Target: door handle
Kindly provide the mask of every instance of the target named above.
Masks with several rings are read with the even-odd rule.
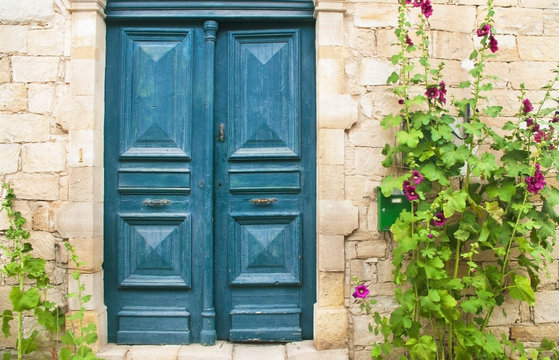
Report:
[[[220,142],[224,142],[225,137],[224,132],[224,124],[219,124],[219,128],[218,132],[219,132],[218,138]]]
[[[171,201],[166,199],[157,200],[147,199],[142,202],[142,203],[144,206],[151,207],[163,207],[168,205],[171,204]]]
[[[250,200],[250,203],[256,205],[265,205],[273,203],[279,201],[275,198],[256,198]]]

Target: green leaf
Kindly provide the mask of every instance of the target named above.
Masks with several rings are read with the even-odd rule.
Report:
[[[476,176],[482,176],[486,179],[490,178],[493,172],[499,169],[501,167],[497,163],[495,156],[491,153],[483,153],[481,157],[481,161],[477,162],[472,171],[472,174]]]
[[[480,87],[480,91],[488,91],[493,90],[493,84],[491,83],[486,83],[484,84]]]
[[[426,97],[422,95],[417,95],[411,100],[411,104],[414,105],[420,105],[426,102]]]
[[[464,189],[462,189],[445,195],[445,200],[446,200],[443,204],[443,212],[446,218],[450,217],[456,212],[464,212],[466,205],[466,200],[468,199],[468,195]]]
[[[11,353],[9,351],[5,351],[7,352],[4,352],[2,359],[3,357],[3,360],[11,360]]]
[[[7,309],[2,312],[2,331],[5,337],[9,337],[10,333],[10,321],[14,319],[13,312]]]
[[[434,164],[430,163],[422,167],[420,172],[424,175],[424,177],[431,181],[438,181],[441,185],[446,186],[450,184],[450,182],[446,176],[446,174],[444,170]]]
[[[30,310],[35,308],[38,304],[40,299],[40,294],[37,288],[32,288],[23,292],[17,287],[13,287],[11,291],[9,296],[12,303],[13,310],[17,312],[22,312],[26,310]]]
[[[406,343],[406,347],[407,347],[413,360],[417,359],[420,360],[432,360],[436,358],[437,349],[437,345],[432,336],[424,335],[418,340],[414,338],[409,339]]]
[[[409,132],[405,131],[399,131],[397,134],[397,140],[399,144],[404,145],[405,145],[411,148],[415,148],[419,143],[419,139],[423,138],[423,133],[420,131],[415,129],[411,129]]]
[[[460,82],[459,87],[462,88],[467,88],[471,86],[471,82],[469,81],[462,81],[464,82]]]
[[[469,57],[469,60],[473,60],[477,58],[478,54],[478,51],[477,50],[473,50]]]
[[[381,125],[383,129],[387,129],[391,127],[399,127],[402,122],[402,118],[401,116],[387,115],[381,121]]]
[[[402,55],[398,54],[396,54],[392,56],[391,59],[392,64],[395,65],[402,59]]]
[[[514,285],[511,285],[510,292],[510,296],[515,299],[527,302],[530,305],[534,305],[535,301],[535,297],[534,292],[531,286],[530,278],[528,277],[516,274],[514,277]]]
[[[501,112],[503,108],[502,106],[489,106],[483,110],[484,114],[485,114],[494,118],[498,116]]]
[[[499,186],[494,183],[489,184],[486,189],[488,195],[492,198],[498,197],[498,198],[507,203],[511,201],[516,192],[516,187],[514,181],[505,181]]]
[[[60,359],[61,360],[71,360],[72,356],[74,355],[72,350],[71,349],[67,347],[63,347],[60,351],[59,355]]]
[[[499,223],[502,223],[502,218],[504,213],[504,209],[500,207],[498,202],[496,201],[492,201],[494,202],[489,202],[485,204],[485,208],[487,212],[493,219]]]
[[[23,338],[21,344],[18,344],[21,346],[19,346],[23,354],[29,354],[34,351],[38,349],[38,346],[35,340],[38,334],[38,330],[34,330],[30,336],[26,338]]]
[[[381,180],[381,184],[380,186],[382,194],[386,197],[389,197],[395,189],[402,189],[403,183],[408,177],[408,175],[403,176],[395,178],[393,175],[390,175],[385,177]]]
[[[399,80],[399,76],[396,72],[392,72],[390,76],[389,76],[387,80],[387,84],[392,84],[390,83],[396,84]]]
[[[460,315],[457,305],[456,299],[445,291],[440,291],[441,297],[441,309],[446,319],[450,321],[455,321],[459,319]]]

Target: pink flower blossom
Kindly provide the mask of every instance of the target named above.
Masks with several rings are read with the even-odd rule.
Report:
[[[399,99],[398,102],[398,104],[403,105],[404,105],[405,101],[403,99]]]
[[[369,293],[369,290],[365,284],[361,284],[361,285],[356,286],[355,290],[352,295],[355,298],[359,298],[366,299]]]
[[[417,185],[421,183],[423,179],[423,175],[417,170],[413,170],[412,173],[412,181]]]
[[[438,97],[439,95],[439,91],[437,87],[430,87],[426,89],[425,95],[429,98],[434,99]]]
[[[491,26],[488,24],[486,24],[481,27],[481,28],[477,30],[477,36],[481,37],[489,34],[491,30]]]
[[[497,52],[499,48],[498,47],[498,43],[496,39],[493,35],[490,35],[489,40],[489,47],[492,52],[493,53]]]
[[[556,117],[553,117],[551,122],[554,123],[558,123],[559,121],[559,117],[555,116]]]
[[[428,238],[431,239],[433,239],[434,236],[431,232],[429,235],[428,233]]]
[[[543,137],[544,140],[545,139],[545,135],[544,135],[543,131],[539,130],[534,133],[534,141],[537,143],[541,143]]]
[[[441,227],[444,226],[447,220],[443,213],[444,212],[437,212],[439,213],[435,214],[432,220],[433,225]]]
[[[422,12],[425,17],[428,18],[433,14],[433,10],[430,0],[426,0],[421,6]]]
[[[413,46],[414,44],[413,42],[409,36],[410,35],[406,35],[406,44],[409,46]]]
[[[441,103],[446,104],[446,100],[445,96],[447,92],[445,82],[443,81],[441,81],[439,85],[439,101],[441,101]]]
[[[425,0],[414,0],[414,7],[419,7],[423,5],[424,1]]]
[[[526,177],[525,181],[527,185],[527,190],[531,193],[536,194],[542,189],[545,187],[546,183],[544,175],[541,173],[539,164],[535,164],[535,169],[534,176],[530,176]]]
[[[409,201],[413,201],[419,199],[419,196],[416,191],[416,187],[414,186],[408,186],[404,188],[404,193],[407,198]]]
[[[527,128],[528,127],[530,127],[534,125],[534,120],[531,118],[526,118],[525,120]]]
[[[524,99],[523,102],[523,113],[526,114],[532,111],[533,110],[533,106],[530,101],[529,99]]]

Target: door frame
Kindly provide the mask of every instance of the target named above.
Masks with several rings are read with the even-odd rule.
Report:
[[[86,292],[92,295],[92,300],[86,305],[87,317],[97,324],[99,338],[98,347],[107,342],[107,324],[102,282],[103,272],[101,268],[103,248],[103,146],[104,110],[105,26],[106,17],[111,11],[114,18],[127,19],[126,13],[148,20],[153,16],[159,5],[154,1],[123,2],[115,6],[116,2],[107,6],[106,0],[71,0],[72,34],[70,61],[72,71],[70,77],[70,117],[87,120],[85,126],[78,120],[69,130],[70,143],[69,158],[81,159],[79,166],[90,168],[93,195],[86,199],[68,199],[64,206],[68,212],[82,214],[83,218],[71,236],[77,239],[77,251],[83,253],[88,262],[83,269]],[[343,142],[343,133],[354,121],[357,105],[340,89],[339,84],[332,84],[330,64],[343,67],[343,61],[338,54],[343,53],[344,16],[345,12],[343,1],[336,2],[316,0],[309,8],[309,1],[264,2],[254,2],[262,6],[248,6],[235,14],[226,10],[228,1],[221,1],[222,16],[228,18],[239,16],[265,20],[262,9],[299,20],[316,18],[317,75],[317,149],[331,147],[333,138]],[[329,166],[340,165],[339,160],[326,159],[321,156],[317,160],[317,220],[316,241],[317,269],[316,273],[317,299],[314,310],[314,341],[317,349],[346,348],[348,334],[347,311],[344,305],[344,292],[331,289],[344,289],[345,260],[343,240],[354,225],[333,227],[329,222],[340,205],[349,210],[357,217],[357,210],[345,200],[333,199],[322,190],[328,190]],[[169,18],[179,19],[200,16],[202,12],[189,8],[181,12],[167,10]],[[329,113],[339,113],[341,104],[345,115],[336,122]],[[70,310],[78,310],[74,304],[69,303]]]

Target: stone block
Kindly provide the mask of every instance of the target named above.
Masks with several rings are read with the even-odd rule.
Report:
[[[8,83],[4,84],[0,84],[0,111],[18,112],[27,110],[27,89],[25,85],[21,83]]]
[[[467,59],[474,47],[474,45],[471,34],[465,33],[457,33],[442,31],[432,31],[432,36],[433,58],[460,60]]]
[[[379,261],[377,264],[377,270],[378,282],[392,282],[394,278],[393,272],[394,270],[394,265],[393,265],[391,260],[390,259],[386,259],[386,260]]]
[[[545,12],[544,10],[544,25],[543,23],[544,31],[544,35],[549,36],[559,36],[559,28],[557,25],[559,22],[559,11],[550,10],[546,10]]]
[[[317,29],[317,46],[340,46],[344,45],[344,16],[343,12],[320,12],[317,18],[316,31]]]
[[[318,111],[317,118],[319,128],[340,129],[350,129],[358,119],[358,105],[356,100],[351,95],[343,94],[322,94],[319,92],[317,107]]]
[[[384,130],[378,120],[364,120],[358,122],[349,132],[349,141],[352,145],[365,147],[369,146],[382,148],[387,142],[394,143],[393,138],[395,138],[395,130],[390,129]]]
[[[0,157],[0,173],[4,174],[13,173],[18,171],[19,165],[20,146],[17,144],[0,144],[0,154],[3,154]]]
[[[496,326],[511,325],[517,323],[520,319],[520,301],[508,298],[505,302],[501,307],[495,307],[495,308],[490,319],[489,326]]]
[[[243,345],[239,344],[234,346],[233,356],[233,360],[259,360],[263,359],[274,360],[286,360],[285,355],[285,345],[270,345],[266,346],[258,345]]]
[[[70,63],[71,79],[72,88],[71,86],[72,95],[93,95],[95,86],[96,78],[96,59],[72,59]]]
[[[510,79],[512,87],[516,89],[520,89],[520,84],[524,82],[526,89],[539,90],[549,82],[554,76],[553,70],[557,67],[556,63],[548,62],[542,62],[527,61],[523,62],[511,62],[511,75]]]
[[[96,132],[92,130],[78,130],[76,131],[72,131],[69,136],[68,162],[69,166],[79,167],[92,166],[94,165],[95,153],[95,140]]]
[[[550,323],[559,322],[559,311],[557,311],[557,304],[559,304],[559,291],[541,291],[535,293],[536,302],[533,308],[534,314],[534,321],[536,324],[545,323]]]
[[[361,64],[360,85],[385,85],[388,78],[395,69],[394,65],[389,61],[381,59],[375,58],[362,58]]]
[[[396,4],[378,4],[356,3],[355,8],[354,24],[356,27],[367,28],[376,28],[397,26],[398,16],[398,8]]]
[[[52,212],[50,208],[46,206],[40,206],[34,210],[32,217],[32,229],[35,231],[45,231],[49,232],[53,230],[52,216]]]
[[[547,325],[527,326],[519,325],[511,327],[511,339],[515,340],[526,341],[540,341],[546,339],[553,341],[559,341],[559,324],[545,324]]]
[[[373,100],[373,119],[377,121],[381,120],[383,116],[390,114],[397,113],[401,107],[398,103],[398,98],[394,95],[389,87],[382,86],[384,87],[374,87],[370,93]],[[385,141],[395,141],[395,137],[390,137]],[[372,144],[374,146],[381,144],[377,142]]]
[[[65,148],[65,144],[61,142],[46,142],[44,143],[38,143],[24,144],[22,148],[22,167],[23,171],[31,173],[42,172],[56,172],[65,170],[65,157],[66,153]]]
[[[9,295],[11,291],[12,287],[7,285],[2,285],[0,288],[0,309],[3,311],[7,309],[12,309],[12,304],[9,298]],[[15,325],[12,320],[12,325],[13,327],[9,337],[5,338],[3,334],[0,334],[2,341],[0,347],[4,347],[4,346],[12,348],[16,346],[17,338],[17,333],[15,330]]]
[[[0,25],[0,39],[3,39],[0,43],[0,52],[9,53],[25,53],[27,50],[27,32],[28,34],[27,26],[7,25]],[[2,8],[2,4],[0,4],[0,9]],[[0,13],[0,19],[2,16]]]
[[[324,272],[319,272],[318,291],[317,299],[319,306],[324,307],[339,306],[343,305],[344,301],[343,289],[345,275],[344,272]]]
[[[94,190],[94,168],[90,167],[71,167],[69,174],[69,200],[78,202],[82,201],[85,202],[93,200]]]
[[[557,61],[559,61],[559,49],[556,45],[559,41],[559,37],[518,36],[517,40],[518,44],[518,49],[521,60]]]
[[[208,359],[223,360],[231,360],[233,352],[233,344],[228,342],[221,341],[217,341],[215,345],[210,346],[206,346],[199,344],[192,344],[182,347],[178,355],[178,360],[204,360]]]
[[[286,348],[287,360],[348,360],[348,349],[343,349],[329,350],[319,351],[315,348],[313,340],[307,340],[305,341],[289,343],[285,345]]]
[[[343,87],[343,63],[341,59],[318,58],[317,63],[317,87],[321,94],[340,94]]]
[[[126,360],[151,360],[155,359],[162,360],[176,360],[181,347],[180,345],[161,345],[157,346],[147,345],[135,345],[130,347],[126,356]]]
[[[71,238],[69,243],[74,247],[75,253],[79,259],[79,261],[85,263],[79,267],[82,273],[95,273],[101,271],[103,260],[103,241],[100,237],[98,238],[87,239],[81,238]],[[75,269],[75,265],[71,261],[68,265],[70,269]]]
[[[521,4],[523,7],[530,8],[538,8],[555,9],[559,8],[559,0],[521,0]]]
[[[319,164],[332,165],[343,165],[344,161],[345,129],[319,129],[319,149],[318,160]]]
[[[80,283],[86,288],[82,292],[82,296],[91,295],[91,300],[83,305],[86,310],[92,310],[92,311],[103,308],[103,274],[101,271],[93,274],[81,274],[80,279]],[[68,306],[71,311],[75,311],[80,309],[80,305],[77,298],[78,288],[78,282],[68,273],[68,293],[75,293],[75,296],[68,299]]]
[[[543,35],[543,10],[539,9],[531,9],[516,7],[509,8],[501,8],[495,11],[495,28],[498,29],[499,34],[530,35]],[[483,20],[485,16],[485,11],[481,12],[480,24]]]
[[[370,57],[376,55],[377,51],[376,47],[375,34],[375,29],[349,27],[347,31],[347,37],[346,44],[349,50],[358,52],[360,56]]]
[[[379,179],[390,174],[391,170],[392,169],[386,168],[382,165],[382,160],[385,158],[382,154],[382,148],[364,147],[356,147],[355,152],[354,165],[356,174],[368,176],[374,179]]]
[[[322,271],[344,271],[345,266],[344,241],[344,235],[319,235],[318,242],[318,250],[319,254],[318,261],[318,268]]]
[[[342,349],[347,347],[348,335],[348,326],[347,311],[344,306],[336,307],[319,307],[317,303],[314,306],[314,343],[318,351],[334,349]]]
[[[33,55],[43,55],[60,56],[64,55],[64,36],[63,29],[43,29],[39,30],[30,30],[28,36],[28,54]]]
[[[129,346],[125,345],[117,345],[112,343],[102,347],[96,355],[99,358],[105,360],[125,360],[126,353],[128,352]]]
[[[56,243],[56,239],[53,234],[49,232],[39,231],[32,231],[29,240],[33,248],[32,252],[33,256],[34,256],[50,261],[55,259],[55,255],[56,249],[55,250]]]
[[[58,175],[52,174],[40,174],[18,173],[6,177],[7,182],[11,183],[18,198],[22,199],[37,200],[55,200],[58,198],[59,188],[59,179]]]
[[[107,314],[104,305],[97,309],[85,311],[82,323],[86,326],[89,324],[94,324],[96,327],[98,338],[96,342],[91,345],[93,352],[97,352],[104,347],[107,343],[107,335],[106,331],[107,325]],[[79,320],[75,320],[67,323],[66,328],[70,327],[75,334],[79,334]],[[71,310],[70,314],[73,312]]]
[[[0,22],[15,23],[39,22],[40,23],[48,21],[54,14],[53,0],[2,0],[0,3]]]
[[[44,114],[50,114],[53,109],[53,105],[55,101],[55,88],[53,84],[29,84],[28,96],[29,100],[29,111],[33,113]]]
[[[374,325],[374,321],[370,315],[363,314],[363,315],[352,316],[353,324],[353,339],[354,345],[362,346],[366,346],[374,344],[376,342],[383,342],[384,339],[382,334],[375,335],[369,331],[369,324]]]
[[[488,76],[495,76],[498,78],[490,80],[493,85],[495,89],[504,89],[510,86],[512,77],[517,76],[511,68],[511,63],[493,61],[495,62],[485,62],[485,74]]]
[[[504,107],[501,113],[502,116],[514,116],[518,110],[520,106],[520,102],[518,98],[520,95],[520,91],[506,90],[496,89],[491,92],[490,101],[490,105],[499,105]],[[485,101],[480,102],[482,108],[486,106]],[[535,101],[532,102],[535,103]]]
[[[344,165],[318,165],[318,180],[319,184],[318,189],[318,196],[320,200],[344,200]]]
[[[55,212],[55,228],[60,234],[62,238],[82,238],[89,239],[101,236],[102,232],[102,205],[93,203],[83,202],[63,202]]]
[[[384,258],[386,255],[386,242],[381,239],[379,240],[373,240],[361,241],[357,243],[357,258],[362,259],[373,258],[371,257]]]
[[[2,57],[4,58],[0,58],[0,83],[6,82],[10,82],[11,77],[10,60],[8,57]]]
[[[91,11],[85,12],[74,12],[72,15],[72,48],[81,47],[94,47],[97,45],[96,40],[96,36],[99,31],[97,18],[99,17],[97,13]]]
[[[430,27],[434,30],[441,30],[459,33],[459,32],[466,33],[470,33],[476,26],[476,8],[472,6],[442,5],[436,4],[438,5],[433,5],[433,13],[429,20]],[[450,22],[449,19],[453,19]]]
[[[347,235],[354,231],[358,226],[358,208],[354,206],[350,201],[346,200],[341,201],[333,200],[319,200],[319,234],[330,235]]]
[[[51,57],[43,56],[39,57],[25,56],[12,56],[12,62],[13,80],[17,82],[49,82],[56,81],[58,74],[58,69],[60,61],[59,57]]]
[[[375,32],[376,48],[375,55],[379,58],[389,59],[393,55],[398,54],[400,50],[400,45],[398,44],[398,40],[395,34],[393,29],[378,29]],[[412,33],[411,37],[414,42],[415,38]]]

